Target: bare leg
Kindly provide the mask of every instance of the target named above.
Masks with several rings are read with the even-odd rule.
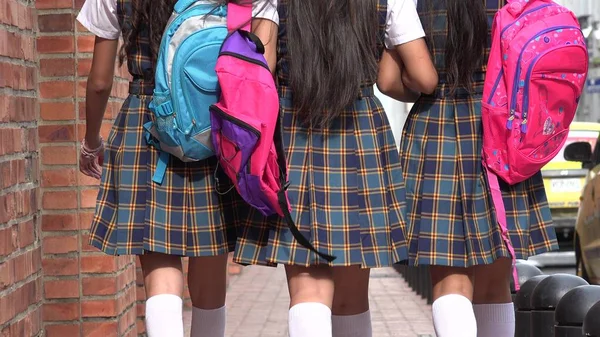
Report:
[[[357,266],[333,268],[333,275],[335,288],[332,311],[333,313],[332,319],[333,337],[371,337],[372,333],[371,316],[370,317],[368,291],[369,285],[370,269],[362,269]]]
[[[182,295],[183,289],[183,275],[180,257],[156,253],[151,253],[139,256],[144,276],[144,281],[147,299],[146,304],[146,329],[149,337],[183,337]]]
[[[333,273],[332,268],[318,266],[310,267],[286,266],[286,271],[290,296],[289,329],[289,337],[332,337],[331,316],[331,307],[333,303],[334,289]]]
[[[225,305],[226,293],[227,253],[222,255],[213,257],[202,257],[190,258],[189,262],[188,279],[188,286],[193,307],[192,320],[191,337],[222,337],[225,335],[226,319],[226,309]]]

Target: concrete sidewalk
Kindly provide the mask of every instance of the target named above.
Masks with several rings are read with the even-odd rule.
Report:
[[[246,267],[241,275],[232,279],[227,298],[228,315],[226,337],[287,337],[287,318],[289,299],[286,283],[284,268]],[[372,270],[370,286],[370,304],[372,313],[373,337],[434,337],[430,307],[420,297],[413,293],[402,278],[391,268]],[[188,337],[191,318],[191,312],[187,311],[184,316]]]

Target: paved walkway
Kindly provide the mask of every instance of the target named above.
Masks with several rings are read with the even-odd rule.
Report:
[[[283,268],[246,267],[240,276],[236,276],[231,281],[227,299],[228,315],[226,337],[287,337],[287,317],[289,298]],[[433,337],[434,333],[432,328],[430,307],[419,297],[413,293],[401,277],[392,268],[372,270],[370,286],[370,296],[373,330],[373,337]],[[185,317],[186,326],[189,330],[191,312],[186,312]]]

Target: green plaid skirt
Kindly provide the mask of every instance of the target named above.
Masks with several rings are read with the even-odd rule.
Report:
[[[405,220],[405,189],[397,149],[391,129],[381,103],[374,95],[372,88],[364,89],[362,97],[339,116],[331,127],[325,130],[313,130],[303,127],[293,106],[290,93],[281,87],[283,140],[286,151],[290,186],[288,191],[292,210],[292,216],[301,233],[312,243],[317,250],[338,257],[328,265],[337,266],[359,265],[366,268],[389,266],[407,258],[407,252],[404,232]],[[263,242],[261,247],[243,243],[236,249],[234,261],[244,264],[260,261],[264,263],[307,266],[328,263],[298,244],[283,220],[278,217],[266,218],[256,211],[250,209],[243,231],[243,237]]]

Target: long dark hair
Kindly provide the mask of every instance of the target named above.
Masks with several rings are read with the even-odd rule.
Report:
[[[153,65],[157,58],[163,33],[166,25],[173,11],[174,6],[177,0],[131,0],[132,11],[130,21],[125,24],[130,26],[124,32],[123,38],[124,42],[121,48],[119,56],[120,64],[123,64],[127,56],[127,52],[133,48],[136,44],[139,36],[144,29],[147,32],[151,49],[151,56]]]
[[[481,66],[485,56],[485,50],[488,40],[488,26],[485,2],[487,0],[446,0],[448,28],[445,50],[445,62],[447,81],[453,93],[457,88],[464,88],[470,91],[472,84],[472,78],[473,72]]]
[[[151,53],[152,63],[155,64],[158,54],[163,33],[167,23],[172,14],[176,0],[132,0],[132,14],[129,22],[125,23],[131,26],[125,31],[124,38],[124,42],[121,48],[119,56],[120,64],[123,64],[129,50],[137,43],[137,38],[144,29],[147,32],[151,49]],[[231,2],[250,5],[253,0],[215,0],[215,5]]]
[[[378,23],[377,0],[288,0],[287,27],[288,50],[290,63],[289,84],[293,91],[293,100],[295,106],[308,124],[317,127],[327,127],[335,117],[358,97],[361,83],[366,79],[375,78],[377,71],[377,56],[376,52]]]

